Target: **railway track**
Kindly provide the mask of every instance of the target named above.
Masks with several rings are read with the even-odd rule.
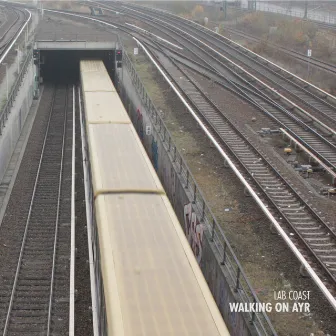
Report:
[[[13,8],[9,8],[3,7],[7,10],[3,12],[5,13],[6,19],[0,27],[0,41],[2,41],[8,32],[16,23],[19,19],[20,18],[19,13],[20,12],[16,12]]]
[[[170,48],[170,52],[177,61],[184,63],[187,66],[192,68],[208,78],[218,82],[221,85],[232,90],[240,96],[245,98],[263,112],[280,127],[284,127],[286,129],[308,149],[310,150],[330,167],[336,169],[336,148],[335,144],[319,134],[309,125],[310,121],[303,122],[290,112],[280,106],[275,102],[268,98],[263,92],[251,90],[251,88],[241,85],[235,82],[230,82],[225,85],[229,81],[225,77],[217,73],[209,62],[207,68],[202,64],[197,62]],[[174,54],[179,56],[178,57],[174,56]]]
[[[327,139],[313,123],[315,120],[309,115],[302,120],[302,114],[297,114],[292,110],[290,111],[282,105],[280,101],[269,98],[269,94],[265,93],[262,87],[257,87],[251,79],[243,78],[238,74],[232,77],[232,70],[229,66],[217,60],[216,55],[202,50],[202,44],[189,41],[184,45],[184,48],[195,55],[203,64],[205,61],[208,66],[219,73],[224,81],[229,81],[239,93],[246,97],[271,118],[277,122],[279,126],[288,130],[301,144],[315,155],[331,169],[336,171],[336,145],[332,139]],[[187,47],[188,42],[199,48],[197,52]],[[223,73],[220,68],[215,66],[216,61],[222,67],[226,68],[227,72]],[[176,34],[176,31],[169,26],[170,31]],[[212,62],[205,60],[210,58]],[[231,74],[231,78],[225,74]],[[139,18],[138,14],[133,17]],[[238,82],[236,77],[241,80]],[[142,21],[145,18],[141,16]]]
[[[336,170],[336,148],[335,144],[327,139],[317,132],[307,123],[302,121],[290,112],[282,108],[278,103],[271,100],[263,92],[251,90],[252,89],[234,82],[229,82],[230,87],[222,83],[224,83],[228,81],[226,77],[217,73],[210,63],[206,63],[208,67],[196,62],[179,52],[156,41],[155,43],[167,49],[169,49],[172,54],[177,54],[179,58],[191,63],[196,64],[198,68],[197,71],[202,73],[201,68],[204,72],[213,73],[215,81],[221,80],[219,84],[234,91],[241,97],[243,97],[263,112],[280,127],[284,128],[288,131],[306,148],[312,152],[328,166]],[[148,39],[147,35],[137,31],[136,33],[143,36],[143,38]],[[133,31],[130,27],[123,27],[124,30]],[[203,58],[200,54],[194,54],[201,59]]]
[[[22,10],[11,8],[11,17],[9,16],[8,15],[7,24],[1,29],[0,34],[0,57],[11,42],[15,37],[18,32],[22,26],[26,17],[25,13]]]
[[[68,327],[69,303],[69,296],[70,216],[70,204],[69,200],[71,193],[69,179],[71,179],[72,109],[72,91],[63,86],[56,88],[52,100],[49,119],[30,201],[22,238],[16,268],[12,284],[6,286],[6,291],[1,292],[0,311],[7,313],[0,330],[5,335],[65,335]]]
[[[0,5],[0,29],[4,29],[2,28],[5,27],[8,21],[8,16],[6,12],[5,11],[1,12],[1,8],[3,8],[5,7]]]
[[[161,19],[153,18],[144,12],[143,8],[140,10],[130,10],[137,12],[132,14],[139,18],[154,22],[159,25],[164,26],[171,31],[180,36],[184,36],[185,40],[192,38],[199,47],[207,49],[217,58],[220,56],[222,61],[231,67],[235,67],[235,72],[237,72],[247,80],[265,89],[265,84],[280,93],[289,97],[288,101],[313,115],[322,120],[325,124],[332,123],[336,130],[336,100],[332,103],[324,97],[310,91],[302,84],[296,82],[285,73],[283,73],[269,63],[264,62],[223,36],[214,33],[201,26],[185,20],[175,18],[175,17],[155,10],[155,15]],[[255,82],[257,77],[260,82]],[[207,41],[203,44],[199,41]]]
[[[249,40],[254,42],[261,43],[266,42],[268,46],[285,53],[288,55],[300,60],[304,61],[305,63],[309,62],[310,64],[319,68],[327,71],[332,74],[336,74],[336,65],[331,64],[329,63],[313,57],[309,57],[295,50],[289,49],[277,44],[269,42],[247,33],[233,28],[232,27],[224,26],[225,31],[245,38]]]
[[[309,90],[309,86],[301,82],[297,82],[286,73],[281,71],[268,62],[265,62],[254,56],[238,45],[222,36],[214,33],[199,25],[175,17],[175,16],[153,10],[135,7],[138,10],[123,6],[120,10],[125,12],[128,15],[146,22],[146,24],[151,22],[164,27],[176,36],[184,38],[184,44],[189,44],[192,40],[197,43],[199,48],[207,49],[215,56],[213,60],[218,61],[218,57],[237,73],[248,81],[254,83],[253,85],[263,89],[273,90],[273,93],[281,93],[290,97],[290,99],[286,98],[285,104],[280,100],[279,102],[285,109],[288,103],[293,107],[298,107],[301,113],[306,113],[321,121],[325,125],[330,125],[336,129],[336,122],[335,99],[332,104],[329,99]],[[161,19],[152,18],[152,16],[145,13],[145,11],[155,12],[155,15]],[[202,44],[202,40],[208,41]],[[220,46],[224,44],[225,48]],[[235,58],[235,62],[231,61]]]
[[[255,191],[262,195],[262,199],[271,206],[271,210],[276,216],[284,219],[282,225],[291,239],[296,245],[300,251],[307,259],[312,267],[324,282],[331,293],[336,294],[336,235],[323,220],[301,197],[287,182],[277,170],[272,166],[258,149],[239,131],[231,120],[203,93],[201,88],[195,80],[184,70],[164,54],[160,58],[160,53],[156,52],[154,56],[169,75],[172,80],[196,110],[209,127],[213,134],[230,153],[231,157],[247,180],[253,181]],[[296,235],[289,235],[289,229],[294,231]]]

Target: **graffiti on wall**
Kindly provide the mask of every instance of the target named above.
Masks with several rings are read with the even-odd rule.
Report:
[[[156,171],[158,171],[158,148],[157,141],[155,141],[154,136],[152,139],[152,143],[151,147],[152,155],[153,165]]]
[[[206,239],[203,243],[203,256],[201,266],[204,275],[207,281],[209,287],[214,297],[219,309],[227,324],[229,328],[231,336],[245,336],[250,335],[249,331],[246,325],[246,323],[242,314],[238,312],[230,311],[229,302],[235,302],[235,299],[231,289],[221,270],[221,267],[213,256],[208,242]]]
[[[219,285],[219,303],[218,305],[222,315],[227,317],[227,323],[231,331],[231,335],[234,336],[250,335],[249,330],[248,330],[244,319],[242,314],[238,312],[232,311],[230,310],[229,305],[230,302],[236,302],[232,295],[228,286],[225,282],[224,278],[220,278],[222,279],[218,279]]]
[[[211,246],[206,236],[203,237],[203,227],[198,221],[195,213],[193,214],[191,203],[187,204],[188,195],[185,192],[184,186],[180,184],[178,176],[170,165],[164,160],[165,156],[165,151],[161,152],[160,160],[160,171],[158,165],[159,160],[158,153],[158,142],[161,147],[160,138],[154,139],[153,133],[150,133],[145,144],[147,152],[151,158],[156,171],[161,175],[163,172],[164,182],[167,187],[167,194],[171,197],[172,193],[175,198],[176,196],[175,207],[178,211],[178,216],[181,220],[181,224],[185,226],[185,230],[186,236],[199,264],[222,314],[225,318],[226,323],[230,326],[230,334],[236,336],[245,336],[249,335],[246,323],[241,313],[231,312],[229,308],[229,302],[233,302],[234,298],[232,291],[223,274],[222,267],[217,261]],[[136,124],[137,117],[134,112],[136,111],[135,105],[130,104],[133,120]],[[143,110],[144,116],[146,121],[146,111]],[[138,118],[142,121],[142,115]],[[184,214],[184,220],[181,218]]]
[[[199,221],[195,212],[193,212],[192,205],[191,203],[184,205],[184,216],[185,230],[186,236],[191,247],[193,251],[198,263],[200,264],[202,257],[202,250],[203,230],[204,232],[203,226]]]
[[[171,181],[172,191],[171,191],[173,204],[175,204],[175,200],[176,188],[175,171],[173,167],[171,167]]]
[[[143,118],[142,114],[141,112],[139,108],[138,108],[136,112],[136,128],[138,133],[141,140],[142,142],[144,138]]]

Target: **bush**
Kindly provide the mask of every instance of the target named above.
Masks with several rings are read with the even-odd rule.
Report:
[[[268,36],[273,42],[285,44],[290,47],[300,47],[307,45],[308,47],[308,42],[314,39],[318,30],[317,26],[311,22],[303,21],[300,19],[288,18],[280,15],[269,13],[255,12],[247,15],[242,19],[240,25],[244,30],[261,37]],[[269,35],[270,27],[277,27],[277,29],[270,37]]]
[[[191,13],[191,17],[196,20],[199,21],[201,21],[203,19],[204,15],[204,8],[200,5],[196,5],[192,11]]]

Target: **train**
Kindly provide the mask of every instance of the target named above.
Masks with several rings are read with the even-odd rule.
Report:
[[[97,307],[93,305],[97,318],[97,335],[121,336],[140,335],[146,336],[157,335],[196,336],[194,335],[219,336],[230,335],[199,266],[166,194],[145,150],[110,78],[102,60],[80,60],[81,97],[83,106],[84,154],[90,181],[88,201],[92,210],[91,215],[86,219],[93,225],[91,246],[94,246],[93,261],[95,273],[91,281],[94,283]]]

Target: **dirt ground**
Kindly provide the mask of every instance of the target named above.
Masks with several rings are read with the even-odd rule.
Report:
[[[336,329],[333,322],[335,317],[332,312],[328,311],[326,303],[310,280],[299,276],[299,264],[277,234],[271,234],[268,221],[258,208],[251,198],[246,197],[237,179],[231,171],[223,166],[223,162],[215,149],[209,146],[209,142],[196,125],[192,118],[163,81],[149,64],[143,55],[139,55],[134,61],[138,72],[147,90],[158,109],[162,111],[165,122],[173,137],[178,149],[182,153],[217,219],[221,224],[247,275],[262,302],[274,302],[274,291],[283,290],[312,290],[312,296],[309,302],[311,306],[311,314],[291,314],[271,313],[270,317],[279,335],[291,335],[296,336],[324,334],[336,335]],[[231,114],[244,110],[246,115],[245,124],[248,117],[256,113],[252,108],[232,97],[227,93],[218,92],[216,96],[221,96],[224,100],[220,106],[235,107]],[[209,92],[208,88],[204,88],[205,92]]]

